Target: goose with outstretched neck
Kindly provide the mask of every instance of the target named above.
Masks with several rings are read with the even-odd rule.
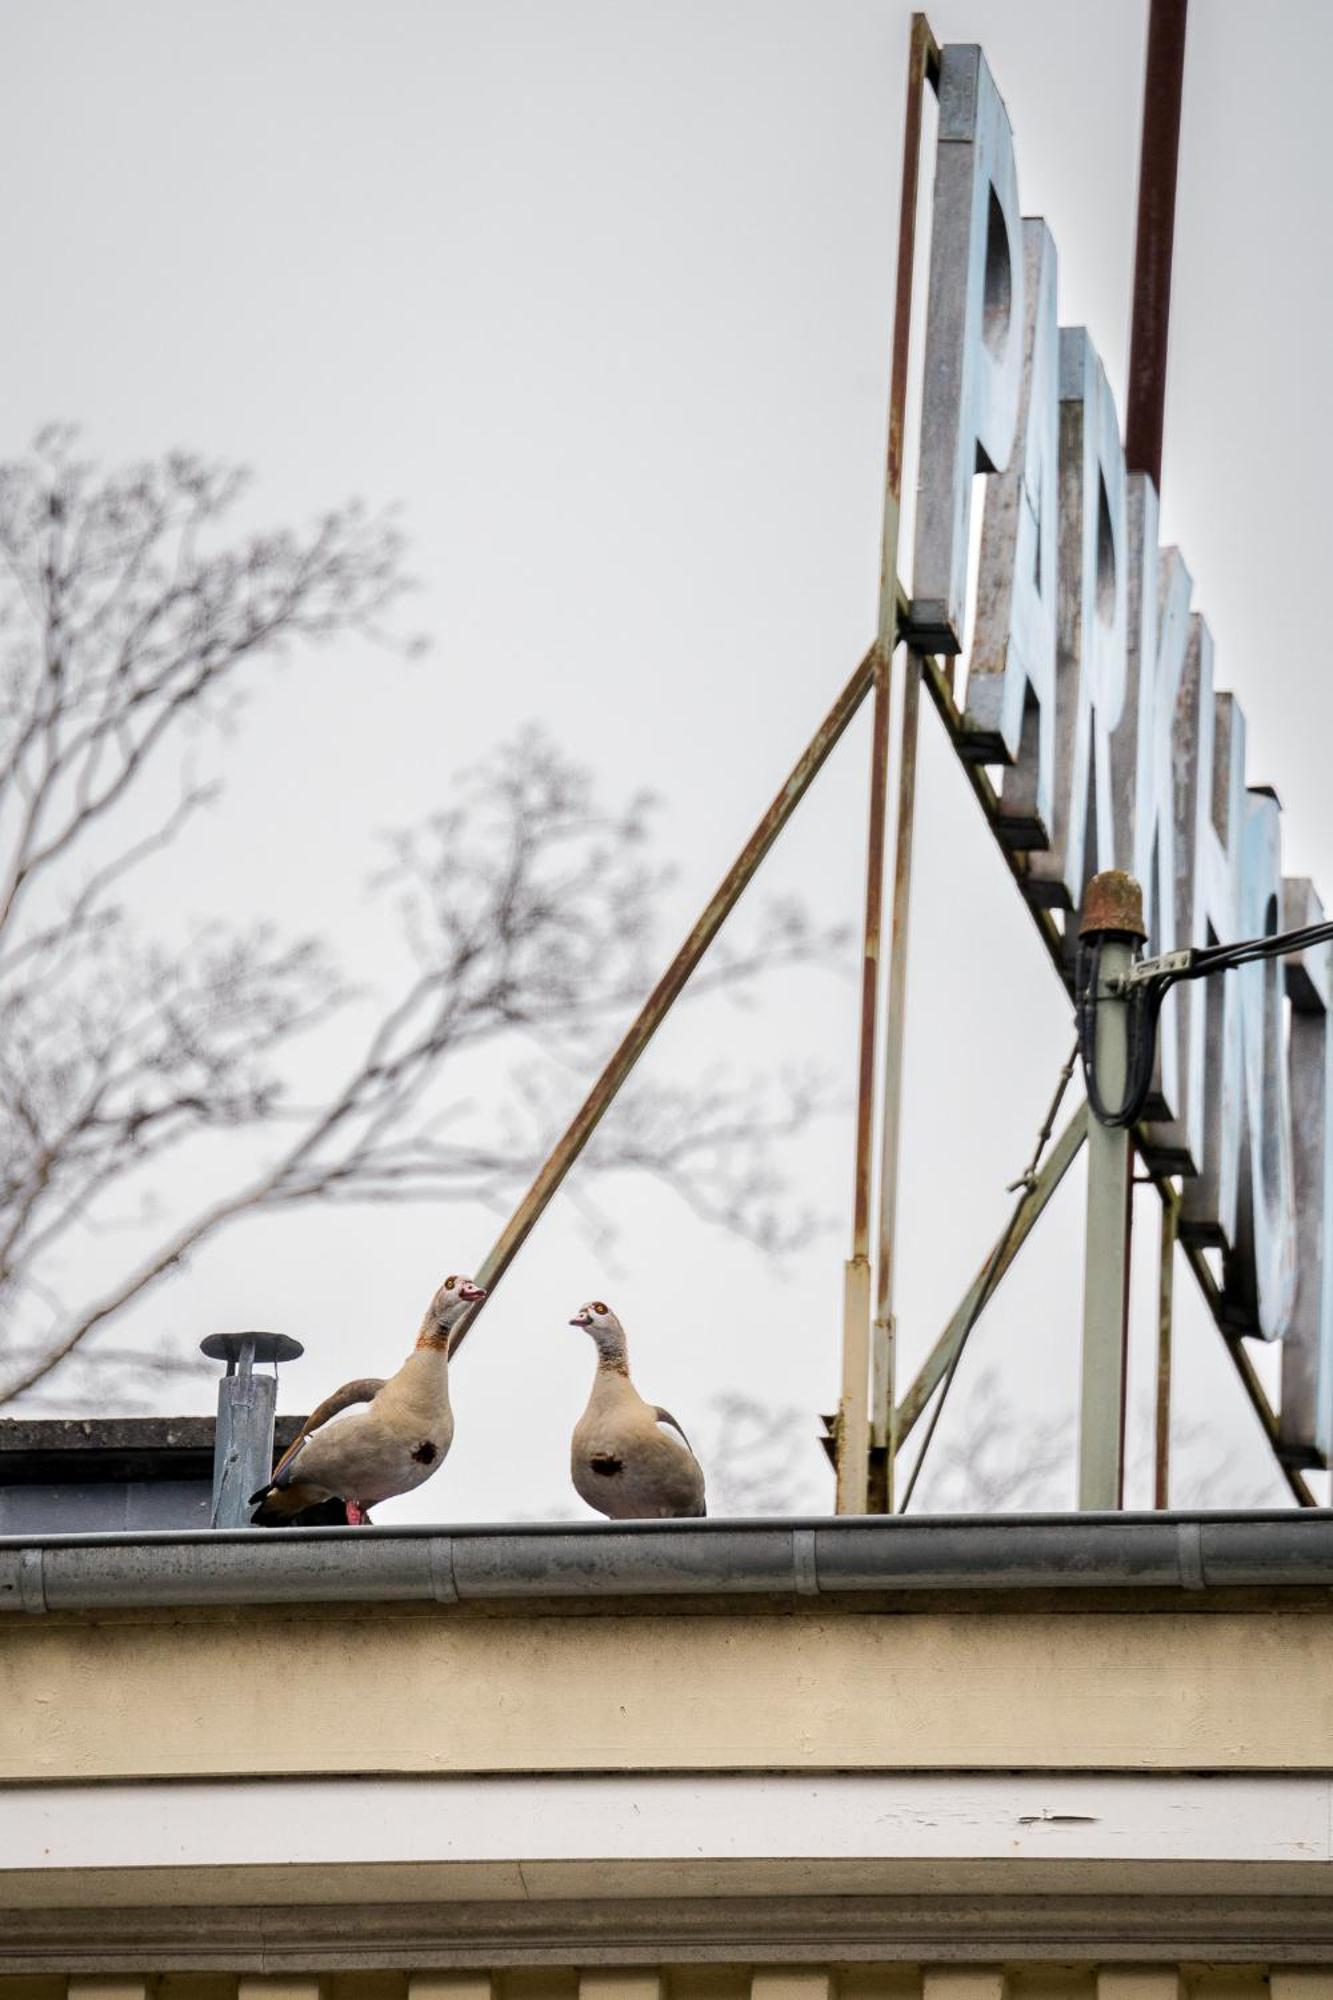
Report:
[[[454,1425],[448,1385],[448,1350],[451,1330],[470,1306],[483,1300],[486,1292],[467,1276],[451,1275],[432,1297],[413,1349],[395,1375],[387,1379],[361,1377],[344,1385],[317,1407],[276,1467],[269,1483],[252,1496],[255,1526],[290,1526],[299,1515],[332,1501],[342,1503],[348,1525],[366,1525],[370,1506],[415,1489],[438,1470],[452,1444]]]
[[[644,1401],[631,1381],[625,1332],[617,1317],[603,1301],[590,1301],[569,1322],[589,1332],[597,1351],[597,1366],[589,1402],[572,1435],[571,1470],[575,1490],[595,1510],[614,1520],[695,1517],[706,1515],[704,1474],[680,1425],[667,1410]]]

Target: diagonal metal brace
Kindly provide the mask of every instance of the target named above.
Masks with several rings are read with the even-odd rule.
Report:
[[[1074,1112],[1030,1185],[1006,1247],[991,1278],[989,1292],[982,1304],[988,1303],[1088,1136],[1086,1103]],[[975,1278],[897,1408],[896,1433],[899,1447],[917,1422],[947,1370],[958,1339],[974,1314],[995,1254],[993,1250],[983,1261]]]

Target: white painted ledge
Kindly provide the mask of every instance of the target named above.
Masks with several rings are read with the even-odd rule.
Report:
[[[437,1778],[27,1786],[0,1787],[0,1873],[82,1869],[180,1869],[303,1864],[526,1863],[593,1861],[971,1860],[997,1862],[1326,1863],[1333,1859],[1333,1780],[1326,1776],[1094,1776],[703,1776]]]

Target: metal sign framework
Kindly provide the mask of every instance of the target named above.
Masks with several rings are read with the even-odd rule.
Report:
[[[841,1393],[832,1437],[839,1514],[894,1512],[896,1458],[946,1376],[965,1336],[994,1293],[1091,1132],[1123,1150],[1126,1201],[1134,1143],[1129,1135],[1109,1134],[1080,1106],[1063,1128],[1039,1171],[1028,1171],[1016,1211],[908,1388],[898,1398],[893,1302],[899,1174],[901,1097],[920,696],[925,688],[992,831],[1001,832],[1001,800],[985,769],[965,753],[962,720],[949,667],[913,643],[909,600],[897,572],[923,102],[926,85],[939,92],[940,51],[924,14],[916,14],[910,35],[877,634],[515,1210],[476,1275],[490,1298],[868,693],[873,698],[851,1252],[844,1266]],[[1181,1198],[1168,1176],[1144,1162],[1161,1201],[1155,1442],[1154,1505],[1168,1505],[1174,1260]],[[1150,205],[1146,237],[1142,188],[1134,354],[1155,348],[1160,379],[1170,265],[1170,231]],[[1180,1242],[1269,1444],[1277,1453],[1279,1422],[1239,1335],[1222,1318],[1219,1286],[1199,1244]],[[880,1102],[876,1113],[893,659],[902,651],[893,872]],[[1175,74],[1176,125],[1185,0],[1154,0],[1144,147],[1163,145],[1160,107],[1153,127],[1153,60]],[[1080,1504],[1121,1504],[1123,1425],[1112,1413],[1109,1462],[1084,1484]],[[1063,983],[1066,943],[1050,911],[1028,903],[1029,912]],[[1160,415],[1133,364],[1141,430],[1160,467]],[[1084,1450],[1095,1413],[1123,1396],[1123,1382],[1084,1382]],[[1095,1308],[1122,1321],[1105,1350],[1123,1355],[1123,1271]],[[1278,1459],[1300,1504],[1316,1504],[1299,1470]],[[996,839],[1017,884],[1027,874],[1027,856]],[[871,1221],[877,1123],[879,1176],[872,1262]],[[481,1307],[456,1328],[450,1352],[458,1351]],[[1169,176],[1174,196],[1174,133]]]

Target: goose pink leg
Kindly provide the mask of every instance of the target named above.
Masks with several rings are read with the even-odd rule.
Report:
[[[347,1525],[363,1526],[369,1524],[369,1516],[357,1501],[349,1499],[345,1504]]]

